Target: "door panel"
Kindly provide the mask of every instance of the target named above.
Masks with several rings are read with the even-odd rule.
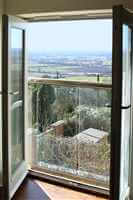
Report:
[[[27,165],[25,159],[25,100],[24,102],[25,96],[25,68],[26,70],[25,63],[25,45],[26,25],[25,21],[16,18],[11,16],[5,16],[4,14],[3,19],[3,78],[3,133],[4,131],[3,143],[4,145],[3,150],[4,164],[3,162],[4,169],[3,173],[8,175],[3,177],[3,180],[5,188],[5,200],[9,200],[14,194],[17,189],[23,180],[27,173]]]
[[[132,96],[132,56],[131,39],[132,31],[131,20],[133,24],[133,18],[132,14],[121,6],[115,6],[113,10],[113,49],[112,72],[112,119],[111,142],[111,162],[110,195],[110,200],[124,200],[129,197],[130,189],[130,163],[131,139],[132,133],[131,126],[132,112],[131,114],[132,104],[131,100]]]

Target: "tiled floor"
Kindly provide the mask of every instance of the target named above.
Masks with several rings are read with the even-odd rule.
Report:
[[[67,188],[58,186],[44,182],[37,180],[31,179],[27,179],[20,188],[17,192],[13,199],[14,200],[108,200],[103,198],[102,198],[75,191]]]

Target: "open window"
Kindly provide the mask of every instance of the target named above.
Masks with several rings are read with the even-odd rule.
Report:
[[[42,177],[74,187],[108,195],[110,194],[110,200],[125,200],[130,194],[131,155],[130,154],[132,145],[131,141],[132,136],[131,129],[132,112],[131,114],[132,103],[132,41],[131,43],[133,18],[131,13],[120,5],[113,8],[113,57],[108,55],[109,60],[103,59],[107,66],[112,64],[112,70],[110,72],[112,81],[109,76],[103,77],[96,72],[92,77],[87,74],[84,78],[80,76],[80,81],[76,78],[66,77],[60,66],[54,66],[53,57],[45,57],[51,66],[39,64],[37,69],[34,64],[30,68],[26,68],[26,22],[15,17],[7,16],[3,16],[3,105],[3,172],[4,200],[10,200],[28,173],[35,176]],[[77,55],[80,57],[79,72],[82,73],[81,68],[81,63],[85,65],[89,61],[83,56]],[[78,72],[77,68],[65,66],[63,70],[68,67],[71,75]],[[35,75],[27,81],[26,71],[31,70]],[[74,59],[70,56],[67,60],[67,65],[74,64]],[[45,77],[35,77],[36,70],[45,75]],[[26,126],[28,120],[27,114],[31,120],[32,128],[30,125]],[[25,150],[31,155],[27,155],[28,164],[26,161],[26,154]],[[92,95],[97,97],[88,102]],[[48,69],[50,77],[46,73]],[[30,93],[31,98],[27,98]],[[92,127],[87,125],[92,123]],[[25,106],[28,101],[28,107]],[[103,96],[105,97],[103,102]]]
[[[112,119],[111,142],[111,177],[110,175],[111,180],[110,184],[111,190],[110,188],[111,199],[127,199],[129,196],[131,188],[130,180],[132,167],[131,164],[132,139],[132,79],[133,67],[132,63],[133,49],[132,42],[133,30],[132,26],[133,22],[133,15],[129,11],[125,9],[121,6],[116,6],[113,10],[113,57],[112,62],[113,60],[112,69]]]
[[[3,76],[3,107],[3,171],[4,177],[3,175],[4,193],[4,199],[11,199],[14,194],[27,174],[28,170],[25,158],[25,84],[25,72],[26,66],[25,55],[26,45],[25,47],[26,29],[26,25],[24,21],[11,16],[3,16]]]
[[[96,20],[92,19],[78,20],[51,21],[31,23],[30,39],[31,49],[30,57],[31,59],[29,70],[29,93],[31,97],[29,101],[29,107],[31,106],[29,114],[31,121],[31,125],[29,131],[29,136],[31,131],[32,151],[31,168],[30,172],[33,173],[36,171],[49,175],[50,178],[55,178],[65,183],[85,187],[92,191],[103,193],[107,195],[109,191],[110,163],[110,145],[111,117],[111,109],[109,105],[111,105],[112,73],[112,19],[100,19]],[[98,27],[102,30],[98,32],[102,40],[98,40],[96,31]],[[39,39],[36,42],[35,40],[37,34]],[[105,47],[103,44],[105,41]]]

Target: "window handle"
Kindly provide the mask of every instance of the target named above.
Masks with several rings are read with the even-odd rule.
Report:
[[[127,105],[129,106],[121,106],[121,109],[127,109],[131,108],[131,105]],[[105,104],[105,107],[110,108],[112,108],[112,105],[110,104]]]
[[[131,105],[127,105],[129,106],[121,106],[121,109],[127,109],[131,108]]]

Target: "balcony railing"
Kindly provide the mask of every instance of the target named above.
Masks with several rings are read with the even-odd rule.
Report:
[[[110,135],[111,113],[111,108],[107,105],[111,105],[111,84],[97,83],[90,83],[86,81],[73,81],[39,78],[31,78],[29,81],[29,119],[31,120],[29,132],[31,132],[32,144],[32,157],[31,164],[32,168],[37,168],[44,169],[44,171],[62,175],[67,178],[70,177],[81,180],[86,183],[107,189],[109,187],[110,169]]]

